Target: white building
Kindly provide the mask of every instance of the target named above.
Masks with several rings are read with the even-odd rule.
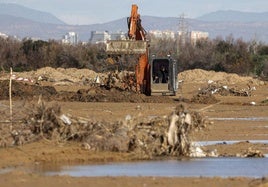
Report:
[[[182,31],[175,32],[166,30],[168,31],[152,30],[154,31],[149,31],[149,34],[155,37],[155,38],[170,39],[174,40],[178,38],[180,38],[180,40],[184,39],[184,44],[185,42],[189,42],[194,45],[195,45],[198,40],[203,39],[207,39],[209,37],[209,33],[208,32],[196,31],[185,32],[184,35]]]
[[[173,31],[168,30],[164,31],[156,30],[152,30],[148,32],[150,33],[149,34],[157,38],[170,39],[175,39],[175,32]]]
[[[190,34],[190,38],[191,44],[196,45],[196,42],[199,40],[203,39],[207,39],[209,37],[209,33],[208,32],[196,31],[192,31],[188,34]]]
[[[98,43],[106,43],[108,39],[109,40],[125,40],[127,39],[126,34],[127,33],[121,32],[123,31],[112,33],[107,32],[109,31],[92,31],[91,34],[90,42],[93,43],[97,44]]]
[[[106,43],[106,41],[111,39],[111,35],[107,32],[109,31],[92,31],[91,34],[90,42],[93,43],[97,44],[98,43]]]
[[[74,32],[69,32],[63,36],[62,43],[67,44],[75,45],[78,44],[78,34]]]

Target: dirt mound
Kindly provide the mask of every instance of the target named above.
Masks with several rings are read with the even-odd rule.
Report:
[[[45,67],[37,70],[38,71],[20,72],[13,72],[14,77],[18,77],[27,78],[27,79],[36,81],[41,80],[48,80],[52,82],[56,82],[64,80],[68,80],[72,82],[82,82],[86,80],[94,80],[98,78],[101,81],[105,80],[109,75],[109,73],[97,73],[91,70],[87,69],[83,69],[69,68],[70,69]],[[232,74],[223,72],[208,71],[200,69],[195,69],[193,70],[189,70],[179,73],[178,76],[179,80],[183,80],[185,82],[205,83],[211,80],[218,83],[226,85],[237,84],[237,83],[242,84],[246,84],[261,85],[265,82],[250,77],[246,77],[240,76],[236,74]],[[9,79],[9,73],[1,75],[1,79]]]
[[[56,82],[64,80],[68,80],[72,82],[79,82],[86,78],[89,79],[94,79],[97,75],[101,76],[103,75],[97,73],[92,70],[86,69],[80,69],[72,68],[66,69],[62,68],[58,68],[44,67],[46,68],[41,68],[35,71],[21,72],[13,72],[13,76],[17,78],[26,78],[35,82],[39,80],[43,80],[44,79],[52,82]],[[2,76],[2,79],[9,79],[9,74],[7,74]]]
[[[149,103],[167,103],[174,102],[173,98],[168,97],[158,96],[147,96],[131,91],[127,91],[118,87],[107,87],[106,85],[100,86],[102,85],[94,85],[88,89],[81,89],[76,92],[69,92],[65,91],[57,92],[53,86],[42,86],[37,84],[33,84],[17,81],[12,81],[12,100],[30,99],[37,98],[41,95],[45,101],[52,101],[50,100],[59,101],[66,101],[70,102],[74,101],[83,102],[127,102],[144,103],[142,102]],[[0,82],[1,89],[0,92],[0,100],[9,100],[9,80],[5,80]]]
[[[249,84],[258,85],[263,84],[262,81],[257,80],[252,78],[253,77],[243,77],[236,74],[233,74],[222,72],[208,71],[200,69],[195,69],[193,70],[189,70],[179,73],[178,78],[180,80],[182,80],[187,83],[206,83],[211,80],[220,84],[227,85],[238,84],[236,83],[243,84]]]
[[[214,96],[211,94],[197,94],[196,96],[195,94],[191,100],[191,102],[195,103],[204,104],[214,104],[220,101],[216,99],[215,96]]]
[[[30,98],[37,97],[40,95],[42,95],[45,99],[49,99],[52,96],[57,94],[57,92],[54,87],[48,86],[44,86],[34,85],[22,82],[12,81],[12,98],[15,99]],[[5,100],[9,99],[9,81],[7,80],[3,80],[5,81],[0,81],[0,87],[1,85],[0,94],[0,98],[1,100]]]
[[[119,72],[111,72],[103,74],[99,74],[91,70],[85,69],[79,69],[71,68],[67,69],[46,67],[37,70],[29,72],[15,73],[12,89],[12,95],[14,99],[19,98],[39,97],[39,95],[42,95],[44,99],[52,99],[60,101],[100,102],[153,102],[157,103],[170,102],[175,102],[170,97],[154,96],[147,97],[141,94],[136,94],[136,84],[134,72],[129,72],[125,71]],[[241,95],[248,92],[248,90],[235,89],[222,89],[228,85],[232,85],[237,83],[244,84],[249,87],[255,84],[261,84],[261,81],[248,77],[241,77],[235,74],[229,74],[221,72],[207,71],[199,69],[191,70],[183,72],[178,75],[179,79],[185,82],[190,82],[205,83],[212,82],[218,87],[212,88],[210,87],[205,90],[210,93],[210,95],[204,96],[197,96],[192,99],[192,102],[209,104],[217,102],[210,92],[221,91],[220,95]],[[1,84],[2,91],[0,99],[8,99],[8,82]],[[31,82],[22,82],[14,81],[20,79],[20,76],[27,80],[34,80]],[[76,90],[68,89],[68,92],[64,90],[64,86],[70,88],[70,86],[77,86]],[[51,86],[63,88],[59,93]],[[40,85],[52,85],[50,86],[42,86]],[[81,86],[85,86],[81,90]],[[6,77],[3,75],[2,79]],[[7,73],[6,78],[9,76]]]
[[[122,90],[121,89],[116,87],[112,88],[108,88],[104,86],[99,86],[101,87],[92,87],[88,89],[81,89],[76,92],[77,93],[69,92],[60,92],[55,99],[57,100],[64,101],[69,101],[90,102],[123,102],[142,103],[170,103],[175,101],[171,98],[170,97],[156,96],[147,96],[143,94],[139,94],[134,92]]]

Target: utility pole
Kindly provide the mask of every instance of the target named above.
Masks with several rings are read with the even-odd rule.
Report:
[[[177,54],[178,56],[181,50],[185,46],[187,37],[187,25],[185,19],[185,14],[183,13],[179,18],[179,28],[177,38]]]

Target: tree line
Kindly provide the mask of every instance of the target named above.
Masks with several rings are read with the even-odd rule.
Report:
[[[155,39],[157,38],[152,39],[154,45],[151,46],[151,51],[162,54],[167,54],[167,52],[172,55],[176,56],[176,60],[178,61],[178,67],[179,71],[199,68],[199,69],[219,71],[230,73],[236,73],[240,75],[246,75],[266,77],[268,76],[268,45],[261,42],[252,41],[246,42],[241,39],[234,39],[231,35],[224,39],[220,37],[213,39],[204,39],[196,41],[194,44],[190,42],[181,43],[180,41],[174,41],[170,39]]]
[[[231,35],[225,39],[220,38],[199,40],[194,44],[187,42],[183,43],[167,38],[158,38],[150,37],[150,53],[159,56],[172,55],[178,62],[178,67],[179,71],[198,68],[206,70],[222,71],[229,73],[236,73],[242,75],[248,75],[266,77],[268,76],[268,46],[263,43],[254,41],[246,42],[241,39],[234,39]],[[4,39],[0,37],[0,71],[8,71],[11,66],[14,71],[29,71],[48,66],[55,68],[61,67],[64,68],[88,68],[98,72],[110,70],[114,66],[120,67],[120,69],[129,69],[134,68],[138,58],[137,56],[122,56],[111,63],[107,60],[109,57],[105,52],[105,44],[100,44],[80,43],[76,45],[67,45],[54,40],[45,41],[39,40],[24,39],[21,41],[11,38]]]
[[[81,43],[77,45],[67,45],[57,41],[53,40],[48,41],[38,40],[25,39],[21,41],[15,40],[17,39],[8,38],[6,39],[0,39],[0,67],[2,71],[7,71],[11,67],[16,71],[26,71],[35,70],[44,67],[51,67],[56,68],[60,67],[65,68],[87,68],[97,70],[99,65],[105,57],[105,53],[104,49],[102,45],[84,44]]]

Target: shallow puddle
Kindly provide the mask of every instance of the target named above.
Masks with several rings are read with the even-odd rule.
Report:
[[[268,144],[268,140],[227,140],[229,141],[225,140],[227,141],[200,141],[192,142],[195,144],[201,146],[215,145],[218,144],[233,144],[241,142],[247,142],[245,141],[252,143],[257,143]]]
[[[70,166],[62,167],[60,171],[42,171],[47,175],[68,175],[77,177],[86,176],[91,176],[89,177],[98,176],[151,176],[174,177],[201,177],[199,176],[208,177],[236,177],[240,176],[249,177],[263,177],[268,175],[268,158],[227,158],[208,158],[190,159],[180,160],[158,161],[135,162],[125,163],[115,163],[100,165],[92,165]]]
[[[209,120],[222,121],[268,121],[268,117],[240,117],[232,118],[234,117],[226,118],[222,118],[216,117],[218,118],[209,118]]]

